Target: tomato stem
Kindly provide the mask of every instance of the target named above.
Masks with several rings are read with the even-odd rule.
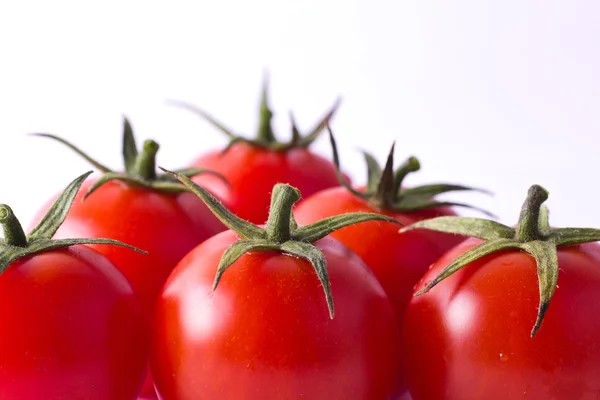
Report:
[[[261,95],[261,99],[259,111],[259,122],[256,139],[255,140],[265,145],[270,145],[277,142],[273,130],[271,121],[272,121],[273,114],[269,107],[268,102],[268,83],[266,78],[263,83]]]
[[[27,247],[28,243],[26,235],[21,224],[10,207],[8,205],[2,204],[0,207],[0,224],[3,226],[5,242],[7,245],[19,247]]]
[[[419,171],[420,169],[420,164],[417,158],[412,156],[402,164],[398,167],[394,174],[394,178],[393,187],[391,192],[394,197],[394,203],[398,200],[401,195],[401,188],[403,181],[408,174]]]
[[[156,171],[156,156],[159,149],[159,144],[152,140],[146,140],[143,145],[143,149],[137,156],[135,163],[134,171],[138,175],[143,179],[147,181],[151,181],[155,180],[157,176]]]
[[[548,198],[548,193],[545,189],[538,185],[533,185],[529,188],[527,197],[523,204],[520,214],[516,231],[515,239],[520,242],[525,243],[540,240],[542,235],[539,228],[540,212],[541,206]]]
[[[361,191],[354,189],[341,173],[339,156],[336,142],[331,129],[327,125],[334,163],[340,184],[353,195],[367,202],[380,209],[390,211],[408,213],[432,208],[450,206],[458,206],[477,210],[491,217],[494,215],[485,210],[466,204],[457,202],[436,200],[435,196],[454,191],[477,191],[490,194],[488,191],[476,188],[461,185],[438,183],[403,189],[402,184],[407,175],[420,169],[420,162],[414,157],[410,157],[394,171],[393,165],[394,159],[393,155],[395,146],[392,145],[384,168],[382,169],[375,158],[367,152],[363,151],[367,169],[368,179],[365,190]]]
[[[276,243],[282,243],[290,240],[291,236],[292,214],[292,207],[301,197],[300,192],[294,187],[287,185],[276,185],[273,190],[271,201],[269,217],[265,227],[268,239]]]

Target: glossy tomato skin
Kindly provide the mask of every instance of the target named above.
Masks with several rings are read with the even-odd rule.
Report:
[[[334,165],[328,160],[316,154],[305,148],[299,148],[286,151],[275,151],[264,149],[244,143],[234,144],[224,155],[221,151],[214,151],[201,156],[192,163],[192,167],[202,167],[222,174],[230,184],[229,188],[219,178],[206,174],[197,175],[193,180],[214,193],[224,201],[232,212],[244,219],[256,224],[264,224],[268,217],[271,191],[276,183],[287,183],[299,189],[305,198],[321,190],[340,185]]]
[[[211,289],[218,264],[225,249],[238,239],[233,232],[227,231],[210,239],[192,251],[176,268],[166,284],[157,305],[151,361],[159,395],[163,400],[238,399],[252,400],[289,399],[387,399],[393,389],[399,368],[399,335],[390,304],[380,285],[359,258],[338,242],[330,238],[321,239],[316,244],[326,256],[335,306],[335,318],[330,320],[322,287],[311,265],[305,260],[275,252],[255,252],[245,254],[225,272],[216,290]]]
[[[478,399],[591,400],[600,398],[600,319],[592,316],[600,316],[600,248],[596,243],[561,248],[558,253],[559,269],[558,286],[538,334],[531,338],[530,333],[536,318],[539,296],[535,262],[531,256],[517,251],[507,251],[487,256],[467,266],[439,284],[426,294],[413,298],[407,310],[403,334],[406,368],[410,391],[414,400],[473,400]],[[454,258],[481,242],[477,239],[469,239],[443,256],[423,278],[415,290],[420,289],[433,278]]]
[[[118,181],[112,181],[103,185],[83,201],[82,198],[94,181],[89,179],[82,186],[64,222],[56,233],[55,238],[90,237],[107,237],[135,246],[148,252],[148,254],[140,254],[124,248],[115,246],[89,245],[111,260],[122,272],[130,282],[139,297],[149,320],[153,314],[154,303],[163,285],[171,271],[180,260],[194,247],[211,236],[226,229],[198,197],[191,193],[169,194],[145,188],[132,186]],[[149,373],[139,399],[155,399],[153,382]],[[41,219],[50,203],[37,215],[37,220]]]
[[[144,376],[148,347],[147,327],[139,303],[126,279],[106,258],[86,246],[75,246],[70,248],[44,252],[13,262],[0,277],[0,382],[0,399],[5,400],[31,400],[48,399],[77,400],[81,399],[98,400],[135,400]]]
[[[391,301],[400,324],[402,320],[404,311],[412,294],[414,286],[434,261],[465,238],[461,236],[441,234],[433,231],[417,230],[399,234],[399,225],[381,221],[370,221],[354,225],[338,230],[330,235],[341,242],[362,258],[378,279]],[[456,215],[451,208],[439,208],[410,213],[400,213],[383,211],[356,197],[342,187],[322,191],[306,199],[294,209],[294,214],[299,224],[304,225],[332,216],[353,212],[371,212],[390,216],[407,225],[425,219],[443,215]]]

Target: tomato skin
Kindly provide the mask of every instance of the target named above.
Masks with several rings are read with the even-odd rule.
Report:
[[[431,231],[417,230],[399,234],[399,226],[393,223],[378,221],[370,221],[337,230],[330,235],[341,242],[361,257],[378,279],[391,301],[400,325],[402,321],[404,310],[412,294],[414,286],[432,263],[452,247],[462,241],[465,237],[454,235],[447,235]],[[440,208],[408,213],[403,213],[383,211],[358,198],[342,187],[322,191],[306,199],[295,208],[294,214],[298,223],[304,225],[332,216],[353,212],[372,212],[389,216],[407,225],[423,219],[444,215],[456,215],[451,208]]]
[[[535,399],[549,399],[562,400],[572,399],[591,400],[600,398],[600,319],[589,316],[600,316],[600,247],[595,243],[576,246],[563,247],[558,249],[559,271],[558,285],[541,327],[534,337],[529,336],[536,318],[539,296],[535,260],[530,256],[520,251],[505,251],[487,256],[465,267],[437,285],[426,294],[413,298],[407,310],[403,333],[407,379],[413,400]],[[431,280],[453,259],[481,242],[479,239],[469,239],[444,255],[425,275],[415,290],[421,289]]]
[[[275,252],[255,252],[245,254],[225,272],[216,290],[211,291],[217,267],[225,249],[238,239],[235,233],[227,231],[208,240],[189,253],[175,269],[166,284],[157,305],[151,362],[159,396],[162,400],[235,399],[257,400],[306,398],[314,400],[325,399],[388,399],[399,370],[399,335],[390,304],[380,285],[359,258],[338,242],[328,237],[314,243],[326,256],[335,308],[335,318],[330,320],[322,287],[311,265],[305,260]]]
[[[0,398],[4,400],[29,400],[48,399],[131,400],[136,398],[143,380],[148,349],[147,327],[139,303],[126,279],[106,258],[86,246],[79,245],[64,249],[47,251],[13,262],[0,277],[0,382]]]
[[[271,191],[276,183],[286,183],[298,188],[305,197],[324,189],[339,186],[335,168],[332,162],[304,148],[298,148],[285,151],[276,151],[264,149],[245,143],[234,144],[224,155],[221,151],[215,151],[202,155],[192,162],[191,166],[205,168],[219,173],[225,177],[230,184],[229,188],[220,178],[206,174],[201,174],[194,177],[193,181],[201,185],[217,195],[227,204],[230,210],[240,217],[256,224],[264,224],[268,217]]]
[[[169,194],[146,188],[136,187],[117,181],[107,182],[83,201],[82,198],[94,181],[90,179],[83,184],[64,222],[56,233],[54,238],[91,237],[106,237],[124,242],[148,252],[148,254],[141,254],[118,246],[89,245],[107,257],[117,266],[130,282],[141,301],[148,318],[153,315],[154,304],[163,285],[171,271],[180,260],[194,247],[211,236],[226,229],[222,223],[214,216],[201,200],[191,193]],[[142,390],[142,398],[155,399],[153,382],[149,374]],[[50,201],[40,212],[35,219],[40,220],[51,203]]]

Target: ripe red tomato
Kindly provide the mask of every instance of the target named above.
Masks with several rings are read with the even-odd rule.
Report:
[[[159,145],[147,140],[143,150],[138,154],[129,121],[124,120],[124,150],[126,171],[122,173],[116,173],[94,161],[94,165],[105,173],[98,178],[89,180],[84,183],[64,223],[56,233],[54,238],[79,237],[110,237],[149,251],[147,256],[113,246],[92,246],[115,264],[127,278],[142,302],[143,308],[149,319],[153,316],[155,302],[165,281],[173,268],[195,246],[217,233],[226,229],[195,194],[185,191],[183,186],[166,174],[156,174],[154,159]],[[156,399],[154,386],[149,373],[139,399]],[[190,175],[200,171],[194,169],[185,171]],[[93,187],[93,193],[83,199]],[[54,136],[46,135],[61,141]]]
[[[127,280],[108,259],[92,249],[78,244],[91,243],[116,243],[105,239],[50,240],[54,231],[61,222],[74,195],[87,174],[76,180],[58,200],[59,206],[50,208],[48,216],[26,237],[8,206],[0,205],[0,221],[4,228],[5,238],[0,244],[0,347],[0,398],[4,400],[29,400],[48,399],[135,400],[143,381],[148,353],[149,340],[146,322],[140,304]]]
[[[306,148],[295,148],[284,151],[275,151],[258,147],[248,143],[238,143],[230,148],[227,152],[213,151],[199,157],[191,163],[192,166],[210,169],[224,176],[231,185],[226,185],[216,177],[207,175],[198,175],[193,180],[217,195],[239,216],[251,222],[262,224],[267,220],[270,200],[270,193],[275,183],[286,183],[298,188],[308,196],[322,190],[339,185],[335,171],[330,161],[312,152]]]
[[[177,266],[165,285],[157,306],[151,361],[158,394],[164,400],[183,399],[288,399],[292,398],[323,399],[387,399],[395,385],[399,369],[399,335],[390,303],[381,287],[360,258],[334,239],[322,237],[334,229],[330,223],[298,228],[290,219],[292,203],[300,197],[296,190],[297,198],[271,202],[285,207],[272,207],[269,221],[263,230],[235,217],[210,199],[207,191],[203,196],[230,226],[238,230],[220,233],[194,249]],[[274,199],[286,190],[294,190],[286,185],[278,185],[273,190]],[[335,316],[328,304],[335,300]],[[323,290],[333,296],[323,300]]]
[[[229,182],[228,186],[214,176],[198,175],[192,180],[208,189],[222,199],[235,214],[253,223],[262,224],[267,220],[269,208],[270,192],[276,183],[286,183],[298,188],[306,197],[321,190],[339,185],[335,167],[329,160],[311,151],[309,147],[325,128],[337,108],[337,103],[314,128],[309,134],[301,137],[292,117],[293,139],[288,143],[281,143],[276,140],[271,125],[272,113],[267,104],[266,84],[263,88],[259,127],[256,139],[250,140],[237,136],[202,110],[188,104],[178,102],[176,103],[194,112],[210,122],[227,135],[231,141],[226,150],[214,150],[201,155],[191,162],[190,166],[204,168],[219,173]]]
[[[0,398],[6,400],[70,399],[135,400],[142,384],[147,356],[147,333],[139,304],[128,282],[107,259],[85,245],[46,252],[13,263],[0,277],[0,327],[0,368]]]
[[[370,221],[354,226],[347,227],[334,232],[330,235],[341,242],[362,258],[376,276],[388,295],[396,311],[399,324],[402,319],[404,310],[412,294],[414,286],[422,276],[430,265],[448,250],[465,238],[461,236],[448,235],[427,231],[413,231],[399,234],[397,225],[389,222]],[[438,216],[445,215],[455,215],[454,211],[447,207],[439,207],[437,210],[429,210],[425,217],[420,211],[410,212],[398,212],[383,210],[362,199],[356,197],[345,188],[339,187],[322,191],[306,199],[296,207],[294,214],[299,224],[306,224],[336,215],[342,215],[349,212],[373,212],[392,217],[405,225],[427,218],[432,211],[436,212]]]
[[[465,234],[473,233],[487,241],[475,238],[469,239],[454,248],[432,266],[415,288],[415,292],[428,288],[429,292],[412,298],[406,312],[403,332],[405,369],[410,392],[414,400],[494,400],[498,399],[567,400],[574,399],[591,400],[600,398],[600,320],[591,316],[600,315],[600,246],[596,243],[566,246],[562,245],[600,240],[600,230],[568,229],[552,230],[547,226],[528,230],[534,234],[522,235],[507,227],[487,229],[490,225],[478,223],[476,229],[472,229],[474,219],[446,219],[444,230],[451,231],[453,227]],[[431,229],[441,228],[435,219],[416,226]],[[448,266],[453,272],[443,280],[437,277]],[[530,211],[530,221],[538,221],[537,217]]]

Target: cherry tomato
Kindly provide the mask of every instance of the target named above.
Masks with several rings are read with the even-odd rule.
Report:
[[[148,256],[113,246],[92,246],[115,264],[130,282],[140,299],[148,320],[152,318],[156,299],[165,281],[173,268],[192,248],[225,228],[196,196],[184,190],[183,186],[165,174],[157,174],[155,157],[158,150],[158,144],[150,140],[146,141],[142,149],[138,152],[130,123],[124,118],[123,148],[125,171],[116,173],[94,160],[90,162],[104,173],[84,183],[64,223],[55,234],[55,238],[78,237],[110,237],[148,251]],[[156,399],[152,376],[148,374],[140,396],[140,400]],[[90,160],[88,156],[71,144],[55,136],[44,134],[46,136],[63,143],[76,152]],[[190,176],[204,171],[197,169],[186,169],[185,173]],[[47,205],[34,220],[39,220]]]
[[[138,302],[128,282],[106,258],[86,246],[77,246],[67,249],[53,250],[14,262],[0,277],[0,348],[0,398],[4,400],[29,400],[48,399],[131,400],[136,398],[142,383],[148,343],[146,328]]]
[[[405,316],[403,330],[405,374],[413,400],[474,400],[478,399],[589,400],[600,398],[600,319],[592,317],[600,314],[600,246],[594,242],[600,240],[600,230],[587,228],[550,228],[546,209],[539,207],[549,194],[542,188],[534,184],[522,209],[519,222],[514,229],[492,221],[469,218],[445,217],[423,221],[405,229],[425,228],[476,236],[456,246],[437,261],[418,284]]]
[[[340,186],[334,168],[330,161],[316,154],[305,148],[290,149],[285,151],[274,151],[262,148],[246,143],[240,143],[231,147],[227,152],[215,151],[204,154],[191,163],[192,166],[209,169],[223,175],[230,184],[226,186],[220,179],[209,175],[199,175],[193,178],[195,182],[210,190],[223,200],[237,215],[251,222],[261,224],[266,222],[269,209],[270,193],[275,183],[286,183],[298,188],[307,196],[331,187]]]
[[[404,353],[407,378],[413,400],[530,399],[600,399],[600,348],[597,344],[600,337],[600,320],[587,316],[600,315],[600,250],[596,244],[566,247],[559,250],[559,283],[539,333],[530,338],[531,326],[536,317],[539,296],[535,261],[530,255],[517,251],[498,253],[480,259],[445,280],[426,294],[413,298],[407,312],[404,327]],[[417,290],[433,279],[450,261],[482,241],[470,239],[441,258],[418,284]]]
[[[148,326],[138,299],[124,276],[108,259],[85,244],[127,248],[127,251],[138,250],[118,241],[102,238],[70,238],[62,241],[51,238],[65,218],[77,192],[91,171],[74,180],[58,197],[39,224],[27,236],[10,207],[0,204],[0,224],[5,234],[0,243],[0,365],[0,399],[7,400],[62,399],[67,400],[90,399],[135,400],[143,381],[149,343]]]
[[[307,197],[321,190],[339,185],[336,169],[332,162],[312,151],[309,146],[316,140],[332,118],[340,102],[337,102],[330,110],[315,126],[309,134],[301,135],[292,116],[292,139],[287,143],[280,143],[275,137],[271,122],[273,115],[268,105],[267,92],[267,84],[265,80],[262,92],[258,130],[255,139],[248,139],[234,133],[203,110],[184,102],[172,102],[198,115],[229,137],[230,142],[226,149],[221,149],[203,153],[191,162],[190,166],[204,168],[218,173],[229,182],[228,186],[214,176],[198,175],[193,180],[217,195],[237,215],[253,223],[264,224],[267,219],[269,210],[270,192],[275,184],[280,183],[289,184],[297,188]]]
[[[223,276],[218,288],[213,293],[212,288],[216,270],[223,253],[238,237],[234,232],[224,232],[203,243],[181,261],[166,284],[157,306],[152,361],[152,369],[160,397],[164,400],[181,399],[288,399],[292,398],[323,399],[385,399],[393,388],[398,370],[398,332],[393,320],[393,313],[386,295],[359,258],[333,239],[323,239],[315,245],[325,254],[336,308],[335,318],[329,319],[322,288],[309,261],[274,252],[252,253],[242,256]]]
[[[463,236],[445,235],[437,232],[423,231],[414,231],[398,234],[398,225],[388,222],[371,221],[337,230],[330,235],[340,241],[362,258],[376,276],[388,295],[396,311],[399,323],[401,323],[404,310],[412,294],[414,286],[423,275],[429,266],[449,249],[464,240]],[[424,215],[419,211],[410,213],[395,212],[382,210],[353,195],[342,187],[322,191],[302,201],[295,209],[295,216],[299,224],[306,224],[336,215],[342,215],[349,212],[374,212],[389,216],[407,225],[428,217],[436,210],[437,215],[456,215],[452,209],[447,207],[430,210]]]
[[[158,394],[163,400],[210,399],[288,399],[292,398],[323,399],[388,399],[395,386],[400,366],[399,354],[400,336],[390,302],[380,285],[361,259],[336,240],[326,236],[336,228],[369,220],[391,220],[376,214],[349,215],[299,228],[292,218],[292,206],[300,199],[300,192],[288,185],[277,184],[272,191],[272,204],[267,224],[262,228],[243,220],[224,208],[208,191],[183,178],[184,182],[198,194],[231,230],[218,234],[192,250],[176,267],[164,287],[157,305],[151,363]]]

